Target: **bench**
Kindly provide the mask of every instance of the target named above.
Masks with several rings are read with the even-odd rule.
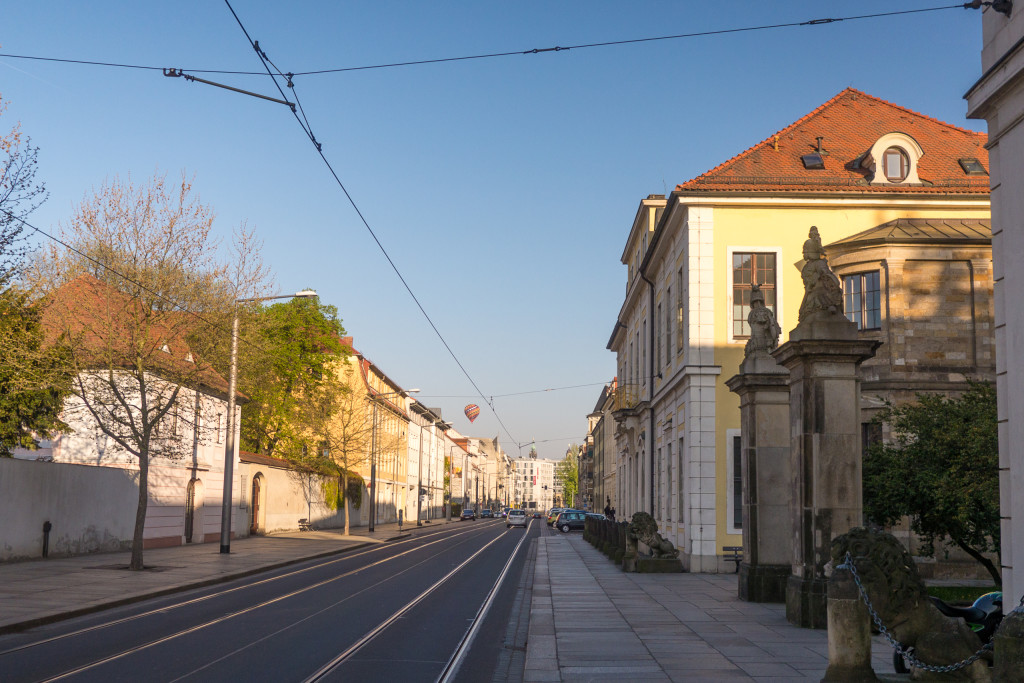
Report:
[[[724,559],[735,563],[735,573],[739,572],[740,565],[743,560],[743,546],[723,546],[723,551],[730,554],[725,556]]]
[[[309,531],[314,530],[313,525],[307,518],[302,518],[298,520],[298,526],[300,531]]]

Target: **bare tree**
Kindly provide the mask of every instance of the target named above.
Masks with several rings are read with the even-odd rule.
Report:
[[[150,466],[153,462],[181,460],[221,431],[220,412],[227,397],[227,381],[195,349],[223,346],[209,341],[229,336],[233,300],[262,286],[267,276],[248,236],[236,241],[250,259],[240,268],[221,258],[218,241],[212,236],[213,218],[210,209],[193,197],[191,182],[169,183],[159,175],[143,187],[115,179],[82,202],[70,224],[62,227],[62,238],[72,249],[50,247],[33,262],[27,276],[42,294],[43,324],[49,345],[64,353],[73,382],[72,396],[65,405],[66,422],[91,425],[139,467],[139,497],[133,537],[131,569],[143,569],[143,535],[148,503]]]
[[[306,403],[304,422],[308,430],[305,463],[309,466],[317,467],[321,473],[336,475],[339,488],[339,508],[348,502],[350,481],[358,469],[369,463],[373,437],[373,410],[362,385],[361,377],[354,367],[343,358],[335,364],[333,379],[324,382],[314,389],[314,395]],[[345,534],[349,534],[350,522],[346,505],[344,528]]]
[[[4,135],[0,137],[0,288],[5,288],[19,270],[27,251],[24,219],[45,200],[47,195],[44,185],[35,181],[38,148],[31,145],[30,139],[23,137],[20,126],[16,124]],[[0,101],[0,116],[6,106]]]

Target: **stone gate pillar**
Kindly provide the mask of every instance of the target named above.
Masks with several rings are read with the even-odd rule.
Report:
[[[803,248],[804,262],[801,272],[805,290],[797,327],[790,332],[789,341],[777,348],[771,355],[789,371],[791,439],[790,472],[792,563],[786,591],[786,610],[788,622],[807,628],[827,628],[827,583],[823,567],[830,559],[830,544],[832,539],[863,523],[861,435],[859,365],[874,354],[881,341],[859,339],[857,329],[843,314],[843,297],[839,281],[826,262],[817,229],[813,226]]]
[[[792,564],[792,525],[790,519],[791,480],[790,469],[790,402],[787,370],[767,355],[754,361],[747,359],[741,366],[741,372],[725,382],[729,389],[740,396],[741,416],[741,442],[743,561],[739,567],[738,596],[744,601],[781,603],[786,601],[786,587]]]

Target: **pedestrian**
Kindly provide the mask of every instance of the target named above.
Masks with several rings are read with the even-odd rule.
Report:
[[[603,512],[604,512],[605,517],[609,517],[610,519],[611,513],[611,509],[609,504],[606,504],[606,505]]]
[[[610,510],[610,514],[609,516],[610,518],[614,523],[615,519],[616,511],[614,507],[613,506]]]

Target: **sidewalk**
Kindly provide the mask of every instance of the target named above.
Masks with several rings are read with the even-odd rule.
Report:
[[[11,632],[161,595],[229,580],[306,560],[407,537],[418,527],[405,525],[400,535],[397,523],[378,525],[372,535],[363,527],[353,528],[346,537],[341,529],[283,533],[232,540],[229,554],[221,554],[219,543],[194,544],[146,550],[144,556],[147,570],[140,572],[127,571],[130,552],[93,554],[73,557],[0,564],[0,634]],[[423,525],[422,530],[442,528],[446,522],[441,521]]]
[[[741,602],[738,598],[736,574],[626,574],[577,534],[553,534],[543,529],[538,544],[524,679],[525,683],[546,681],[641,680],[682,681],[820,681],[827,666],[827,632],[797,628],[786,622],[784,605]],[[892,673],[891,650],[877,635],[873,642],[873,668],[879,673]]]

